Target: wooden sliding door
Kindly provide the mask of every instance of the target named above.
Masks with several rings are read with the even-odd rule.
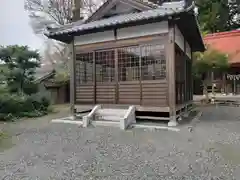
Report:
[[[86,104],[122,104],[133,105],[156,106],[167,106],[167,91],[166,68],[166,59],[164,45],[160,44],[152,44],[148,45],[143,45],[122,47],[111,49],[102,50],[86,53],[77,54],[76,65],[76,99],[77,103]]]
[[[115,104],[116,89],[115,86],[116,86],[115,79],[115,51],[111,49],[107,50],[99,51],[97,51],[95,53],[96,71],[95,69],[96,79],[96,103],[99,104]]]
[[[76,75],[76,87],[75,91],[76,95],[76,103],[81,104],[93,104],[94,102],[94,56],[93,52],[88,52],[90,53],[85,53],[77,54],[76,57],[76,63],[75,67]]]
[[[138,46],[131,46],[133,47],[128,47],[120,48],[117,50],[118,54],[118,103],[121,104],[129,104],[140,105],[141,103],[141,96],[140,75],[140,47]]]
[[[147,106],[167,106],[167,91],[168,85],[166,79],[166,59],[164,45],[160,44],[152,44],[148,45],[145,45],[141,46],[141,83],[142,101],[142,105]]]

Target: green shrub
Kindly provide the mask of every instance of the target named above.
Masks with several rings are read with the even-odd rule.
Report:
[[[39,92],[37,93],[32,95],[28,97],[27,101],[30,101],[27,103],[31,104],[35,111],[36,110],[43,111],[47,111],[47,110],[50,105],[50,95],[46,92]]]
[[[32,83],[25,83],[23,88],[23,92],[28,95],[31,95],[37,93],[39,89],[38,88],[38,84],[34,83],[30,82]]]
[[[5,114],[9,114],[16,113],[16,114],[21,111],[22,105],[21,105],[24,101],[23,97],[18,95],[5,93],[3,94],[1,94],[0,99],[0,113]]]
[[[46,111],[41,111],[35,110],[31,112],[23,112],[19,113],[21,114],[21,117],[33,118],[34,117],[40,117],[48,114],[47,113]]]
[[[9,120],[13,120],[20,117],[37,117],[45,115],[48,111],[48,107],[50,106],[50,96],[45,93],[38,93],[30,95],[23,95],[15,94],[5,93],[0,95],[0,119],[3,120],[7,121]]]
[[[0,94],[7,93],[8,93],[8,87],[7,89],[6,85],[2,84],[0,84]]]

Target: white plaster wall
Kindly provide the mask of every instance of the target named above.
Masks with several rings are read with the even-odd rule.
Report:
[[[149,35],[159,34],[163,33],[167,33],[168,31],[168,23],[167,21],[163,21],[163,22],[147,24],[145,25],[136,26],[132,27],[122,28],[117,30],[117,39],[124,39],[138,37]]]
[[[75,37],[74,42],[75,45],[79,45],[90,44],[100,42],[102,42],[114,40],[114,32],[112,29],[111,31],[107,31],[95,33],[89,34],[78,36]]]
[[[176,24],[175,27],[175,42],[184,52],[184,38],[182,34]]]

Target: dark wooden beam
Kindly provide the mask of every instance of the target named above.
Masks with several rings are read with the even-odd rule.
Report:
[[[139,78],[140,84],[139,89],[140,87],[140,105],[142,105],[142,98],[143,100],[142,95],[142,46],[139,46],[139,50],[140,54],[139,59]]]
[[[76,67],[75,69],[76,61],[75,50],[74,43],[74,39],[70,45],[71,47],[71,52],[70,69],[70,96],[71,114],[73,115],[75,114],[75,110],[76,94]]]
[[[93,77],[94,91],[94,104],[96,104],[96,97],[97,99],[96,94],[96,59],[95,52],[93,52]]]
[[[184,37],[184,104],[187,100],[187,66],[186,51],[186,40]]]
[[[189,74],[191,82],[190,83],[191,87],[190,100],[193,100],[193,82],[192,69],[193,58],[193,54],[192,47],[191,48],[191,55],[190,68],[190,74]]]
[[[118,104],[118,99],[119,95],[118,90],[119,90],[118,85],[119,78],[118,67],[118,49],[115,49],[114,52],[114,58],[115,66],[114,64],[115,70],[115,103]]]
[[[168,90],[168,103],[170,111],[169,113],[170,117],[170,121],[176,121],[176,84],[175,65],[175,33],[174,22],[170,20],[169,23],[169,32],[168,36],[167,53],[167,59],[166,63],[167,67],[167,72]]]

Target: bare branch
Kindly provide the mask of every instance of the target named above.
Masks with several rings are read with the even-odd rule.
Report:
[[[68,24],[72,21],[74,0],[25,0],[25,8],[28,12],[31,20],[31,24],[33,31],[37,34],[43,34],[43,33],[47,26],[56,26]],[[69,57],[69,49],[67,45],[51,40],[46,40],[45,45],[46,43],[46,48],[44,53],[45,59],[54,65],[60,63],[61,63],[67,66]],[[81,16],[86,17],[93,13],[102,3],[102,2],[107,0],[78,0],[80,5],[79,10],[79,17]]]

